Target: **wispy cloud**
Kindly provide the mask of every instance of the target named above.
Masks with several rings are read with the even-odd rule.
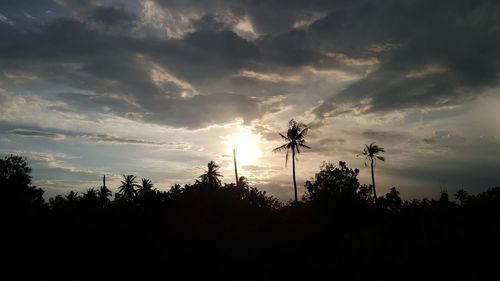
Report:
[[[25,137],[36,137],[47,138],[53,140],[62,140],[66,137],[64,135],[56,133],[38,131],[34,130],[16,129],[14,129],[9,131],[9,133]]]
[[[185,150],[190,148],[192,146],[188,143],[182,142],[159,142],[150,140],[127,138],[117,136],[108,134],[97,134],[87,133],[71,132],[69,131],[61,133],[62,132],[52,132],[35,130],[19,129],[14,129],[9,131],[10,134],[12,134],[24,137],[34,137],[45,138],[56,141],[63,140],[68,137],[69,138],[76,138],[80,139],[84,141],[88,141],[102,143],[127,144],[134,145],[157,146],[168,149],[172,149]]]

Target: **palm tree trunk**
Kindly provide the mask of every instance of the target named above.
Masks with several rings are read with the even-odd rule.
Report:
[[[292,158],[293,174],[294,190],[295,199],[295,203],[298,203],[297,194],[296,178],[295,175],[295,150],[292,146]]]
[[[375,203],[377,202],[377,198],[375,185],[374,170],[374,162],[372,157],[371,159],[371,170],[372,184],[373,188],[374,198]]]
[[[233,150],[233,154],[234,164],[235,173],[236,181],[236,187],[239,187],[239,180],[237,170],[236,154],[235,149],[233,149]]]

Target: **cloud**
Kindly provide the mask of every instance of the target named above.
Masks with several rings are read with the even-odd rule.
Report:
[[[340,12],[335,12],[313,24],[310,32],[327,36],[321,40],[327,44],[337,42],[341,44],[332,47],[352,56],[377,55],[369,52],[374,48],[369,46],[388,44],[399,46],[380,58],[381,63],[378,69],[367,76],[326,100],[315,113],[319,116],[335,110],[335,105],[346,103],[357,103],[361,100],[370,98],[370,105],[363,113],[381,112],[425,106],[430,107],[440,107],[465,103],[475,98],[486,88],[498,85],[500,46],[499,31],[494,28],[500,23],[497,16],[500,12],[500,5],[494,1],[478,1],[468,6],[465,1],[445,1],[439,6],[429,6],[427,1],[402,1],[392,6],[381,4],[369,3]],[[368,27],[368,32],[361,32],[361,26]],[[443,20],[443,14],[447,14],[447,21]],[[382,17],[382,12],[391,16]],[[368,13],[368,7],[375,8]],[[327,28],[335,28],[330,33]],[[419,32],[409,32],[415,30]]]
[[[64,150],[69,142],[78,142],[95,150],[104,147],[97,157],[112,159],[124,146],[140,155],[151,150],[149,158],[156,159],[158,151],[168,150],[169,156],[195,166],[215,155],[223,154],[211,140],[227,134],[234,124],[248,125],[271,141],[280,137],[276,134],[289,119],[295,118],[313,125],[308,139],[315,150],[303,156],[319,163],[324,157],[339,158],[353,157],[365,142],[375,141],[392,153],[386,166],[412,163],[432,169],[441,163],[435,155],[452,152],[465,158],[473,158],[472,152],[485,153],[477,147],[482,144],[491,149],[493,144],[472,136],[485,136],[498,132],[496,104],[489,101],[474,107],[477,100],[497,95],[500,69],[500,5],[494,0],[443,0],[438,2],[430,0],[351,0],[279,0],[263,1],[229,0],[185,1],[167,0],[121,1],[29,0],[3,2],[0,20],[0,102],[2,106],[1,119],[10,125],[6,130],[22,143],[33,143],[34,138]],[[434,165],[417,156],[419,152],[433,154]],[[183,149],[192,144],[200,149],[186,157]],[[135,130],[150,130],[138,137],[126,129],[126,125]],[[489,165],[495,168],[499,164],[490,159]],[[166,131],[176,136],[165,138]],[[423,170],[415,179],[425,177]],[[82,132],[70,131],[78,127]]]
[[[291,75],[287,76],[274,73],[265,73],[257,72],[250,70],[245,70],[233,75],[233,77],[260,80],[266,82],[276,83],[283,82],[296,83],[301,82],[302,78],[300,76],[296,75]]]
[[[403,140],[408,137],[407,133],[394,131],[378,131],[369,129],[362,132],[362,136],[367,139],[374,141],[391,142],[398,142]]]
[[[47,138],[53,140],[62,140],[64,139],[64,135],[59,134],[55,133],[45,132],[33,130],[18,129],[14,129],[14,130],[9,131],[9,133],[25,137],[38,137]]]
[[[106,27],[118,28],[123,29],[129,29],[134,27],[137,23],[139,18],[136,14],[126,11],[123,7],[99,6],[89,11],[88,16],[89,19],[99,25]]]
[[[0,24],[3,24],[14,25],[14,22],[2,14],[0,12]]]
[[[222,57],[225,59],[237,59],[254,58],[259,55],[259,50],[255,45],[240,37],[235,32],[223,30],[218,32],[210,31],[198,31],[187,34],[184,40],[187,44],[196,48],[201,52]]]
[[[86,141],[102,143],[125,144],[133,145],[156,146],[168,149],[185,150],[191,147],[190,143],[182,142],[161,142],[141,139],[125,138],[114,135],[106,134],[99,134],[79,132],[70,131],[56,130],[58,132],[52,132],[35,130],[21,129],[13,129],[8,131],[11,135],[12,134],[24,137],[38,137],[58,141],[68,138],[75,138]]]

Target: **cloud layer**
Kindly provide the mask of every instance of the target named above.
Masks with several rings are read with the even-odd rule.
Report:
[[[311,164],[300,176],[308,178],[323,160],[348,160],[363,165],[355,156],[364,143],[375,141],[392,153],[380,180],[388,185],[402,185],[414,188],[420,184],[471,184],[478,178],[489,178],[481,187],[499,180],[489,175],[489,166],[500,167],[495,157],[483,163],[473,158],[473,154],[485,150],[498,157],[499,128],[487,121],[498,119],[498,112],[486,108],[498,103],[500,63],[500,3],[492,0],[388,0],[314,1],[286,0],[257,1],[241,0],[177,1],[173,0],[107,1],[42,0],[38,1],[3,1],[0,7],[0,101],[5,110],[0,114],[1,138],[12,150],[27,151],[46,141],[52,153],[73,154],[69,145],[84,144],[88,150],[99,150],[101,145],[120,145],[148,155],[155,148],[185,151],[186,155],[171,155],[161,159],[146,157],[152,163],[187,163],[191,167],[198,166],[215,155],[224,155],[220,139],[230,134],[237,124],[250,129],[262,139],[261,149],[268,151],[279,142],[276,135],[291,117],[311,124],[310,143],[321,153],[309,152]],[[462,176],[468,160],[483,168],[468,177]],[[282,160],[264,156],[259,167],[277,167]],[[462,166],[456,170],[442,168],[452,154]],[[97,157],[75,165],[84,166],[103,159]],[[286,171],[282,169],[274,179],[280,183]],[[254,180],[263,184],[273,182],[262,177]],[[196,172],[189,172],[178,177],[187,178]],[[17,146],[11,141],[18,138]]]

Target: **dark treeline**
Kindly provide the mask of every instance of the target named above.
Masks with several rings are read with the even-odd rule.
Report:
[[[2,263],[4,280],[55,280],[154,279],[162,280],[195,277],[238,280],[283,279],[288,278],[356,280],[478,280],[483,274],[495,272],[498,262],[500,231],[500,186],[472,196],[461,190],[452,196],[442,191],[440,199],[402,200],[396,188],[374,201],[371,187],[358,183],[358,170],[349,168],[344,161],[337,164],[325,163],[315,177],[305,183],[306,195],[297,203],[284,204],[253,187],[242,177],[237,184],[221,184],[217,165],[211,161],[205,173],[192,184],[175,185],[167,192],[157,190],[150,180],[124,175],[119,191],[112,195],[105,182],[82,193],[72,192],[54,197],[47,202],[42,198],[43,190],[32,185],[28,163],[23,157],[10,156],[0,160],[2,239]]]

